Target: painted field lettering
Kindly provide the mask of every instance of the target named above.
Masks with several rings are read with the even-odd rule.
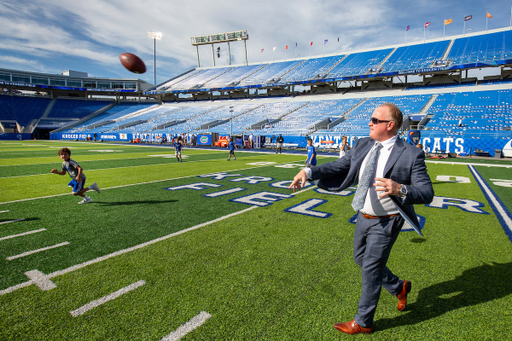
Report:
[[[272,204],[273,202],[281,200],[285,198],[290,198],[294,196],[290,195],[282,194],[280,193],[268,192],[260,192],[256,193],[246,196],[238,198],[232,199],[229,201],[237,202],[249,205],[254,205],[262,207],[268,206]]]
[[[227,172],[220,172],[216,173],[212,173],[208,174],[200,175],[197,177],[206,178],[211,178],[215,180],[223,180],[227,178],[227,177],[231,177],[242,176],[242,174],[231,174]]]
[[[333,214],[326,212],[316,211],[313,209],[327,202],[327,200],[315,199],[310,199],[284,210],[286,212],[294,213],[299,214],[305,215],[318,218],[329,218]]]
[[[453,206],[467,212],[482,214],[491,214],[478,208],[486,206],[484,204],[477,201],[472,200],[468,199],[462,199],[445,197],[441,197],[435,196],[431,204],[424,205],[427,207],[431,207],[435,208],[446,209],[450,206]]]
[[[266,182],[274,180],[274,179],[270,177],[258,176],[247,176],[249,177],[244,177],[236,179],[230,180],[232,182],[244,182],[248,184],[257,184],[261,182]]]
[[[186,189],[199,190],[203,190],[208,187],[212,187],[217,188],[217,187],[221,187],[224,185],[210,183],[202,182],[198,182],[200,183],[195,183],[184,185],[172,187],[165,188],[166,190],[170,190],[172,191]]]

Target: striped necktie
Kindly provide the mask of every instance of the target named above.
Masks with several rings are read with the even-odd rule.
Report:
[[[363,208],[367,192],[370,185],[370,182],[374,173],[380,151],[382,144],[376,143],[375,147],[372,151],[366,164],[359,184],[353,199],[352,206],[355,211],[359,211]]]

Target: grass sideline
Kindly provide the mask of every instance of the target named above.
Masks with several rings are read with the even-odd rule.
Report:
[[[93,340],[159,340],[204,310],[213,316],[183,340],[316,340],[353,339],[334,330],[333,323],[351,319],[355,313],[360,292],[360,272],[352,259],[353,212],[350,207],[351,198],[316,192],[314,188],[294,194],[285,188],[271,186],[291,179],[302,165],[306,155],[239,152],[236,161],[226,162],[227,151],[184,149],[185,160],[180,165],[172,158],[147,156],[171,154],[173,149],[116,145],[64,142],[40,142],[20,143],[11,140],[8,145],[0,142],[0,153],[7,147],[10,158],[2,158],[0,169],[1,205],[0,222],[21,218],[28,220],[0,225],[0,237],[42,228],[44,232],[0,241],[0,290],[27,281],[25,272],[35,269],[48,274],[233,214],[251,207],[239,199],[266,191],[287,196],[264,207],[259,207],[135,250],[50,278],[58,287],[45,292],[33,285],[0,296],[0,340],[45,340],[68,339]],[[383,291],[376,317],[376,333],[364,337],[377,340],[502,339],[512,332],[510,324],[512,297],[512,244],[467,165],[427,163],[437,197],[461,199],[482,204],[477,214],[453,205],[442,208],[416,206],[417,213],[427,218],[423,239],[412,232],[401,232],[388,264],[400,276],[414,283],[407,311],[396,312],[396,299]],[[69,178],[44,173],[60,164],[54,146],[72,145],[72,157],[84,166],[89,183],[96,180],[103,189],[101,194],[91,193],[94,203],[79,207],[66,186]],[[482,166],[474,167],[508,208],[512,207],[510,188],[496,185],[490,179],[512,180],[509,168]],[[70,311],[143,279],[146,285],[76,317],[71,316]],[[312,198],[325,201],[313,210],[333,214],[325,219],[285,211]],[[5,257],[68,240],[70,245],[10,261]],[[469,178],[469,183],[438,181],[440,175]],[[241,175],[218,179],[198,176],[218,172]],[[167,189],[207,182],[205,189]],[[271,180],[254,183],[233,180],[249,177]],[[243,190],[217,197],[210,195],[238,188]],[[16,168],[32,166],[24,175],[16,175]],[[320,157],[320,162],[331,161],[330,157]],[[113,152],[95,152],[90,150],[117,150]]]

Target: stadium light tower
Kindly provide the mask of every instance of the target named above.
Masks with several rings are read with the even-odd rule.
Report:
[[[246,30],[242,30],[238,31],[224,33],[209,35],[191,37],[191,44],[196,47],[197,59],[198,63],[198,67],[201,67],[200,62],[198,45],[212,45],[212,54],[213,66],[215,66],[215,55],[214,44],[224,43],[228,43],[228,55],[229,65],[231,65],[231,61],[230,42],[243,41],[244,43],[244,65],[248,65],[247,57],[247,53],[246,42],[249,38],[248,34]]]
[[[162,36],[162,33],[160,32],[148,32],[148,34],[149,38],[154,40],[154,83],[155,87],[157,85],[156,80],[156,40],[160,40]]]

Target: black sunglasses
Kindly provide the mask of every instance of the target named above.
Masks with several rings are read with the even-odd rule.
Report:
[[[370,117],[372,118],[370,119],[372,123],[373,124],[377,124],[385,122],[393,122],[389,120],[380,120],[374,117]]]

